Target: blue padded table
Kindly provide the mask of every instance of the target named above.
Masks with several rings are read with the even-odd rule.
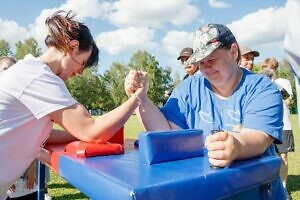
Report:
[[[279,176],[280,160],[277,156],[259,157],[243,161],[236,161],[230,167],[217,169],[211,168],[206,156],[148,165],[139,162],[138,154],[138,150],[126,150],[124,155],[118,155],[84,158],[78,158],[72,155],[56,152],[56,156],[57,162],[55,167],[58,174],[93,200],[109,200],[114,199],[127,200],[147,200],[151,199],[156,200],[165,200],[169,199],[176,200],[203,199],[207,200],[212,199],[240,199],[240,195],[247,195],[247,191],[257,191],[263,199],[267,192],[268,187],[268,183]]]

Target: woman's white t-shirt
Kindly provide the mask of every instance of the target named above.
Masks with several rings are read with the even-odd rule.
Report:
[[[292,126],[290,117],[290,113],[289,106],[284,103],[283,104],[284,111],[283,114],[283,121],[284,127],[283,125],[283,130],[292,130]],[[293,97],[293,94],[291,84],[289,80],[287,79],[281,78],[279,78],[275,80],[275,83],[280,87],[286,90],[291,97]]]
[[[53,124],[48,115],[49,113],[74,105],[76,102],[67,89],[63,80],[54,74],[48,66],[31,55],[27,55],[24,59],[18,62],[3,73],[0,78],[0,168],[0,200],[6,197],[6,192],[9,186],[17,180],[37,156],[41,146],[48,137],[52,129]]]

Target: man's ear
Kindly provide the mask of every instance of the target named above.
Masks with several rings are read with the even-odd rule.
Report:
[[[231,49],[230,50],[232,55],[236,60],[238,58],[239,54],[239,48],[237,44],[235,43],[234,42],[231,46]]]
[[[69,43],[70,50],[71,48],[72,50],[78,47],[79,47],[79,41],[77,40],[71,40]]]

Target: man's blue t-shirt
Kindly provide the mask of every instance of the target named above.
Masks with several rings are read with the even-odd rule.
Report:
[[[211,130],[222,130],[239,132],[242,127],[252,129],[260,130],[274,137],[276,140],[281,141],[283,107],[282,109],[282,98],[278,89],[272,81],[263,75],[254,74],[242,68],[243,72],[242,79],[230,97],[226,99],[220,99],[215,95],[209,82],[202,74],[191,76],[182,82],[172,93],[168,101],[161,110],[167,119],[183,129],[202,129],[205,136],[210,134]]]
[[[226,99],[221,99],[215,95],[209,82],[204,76],[200,74],[191,76],[184,80],[172,93],[169,99],[161,111],[167,119],[183,129],[202,129],[205,136],[211,133],[211,130],[222,130],[238,132],[243,128],[256,129],[264,132],[272,136],[276,142],[281,142],[282,138],[282,129],[283,125],[282,120],[283,113],[282,98],[278,88],[273,84],[271,80],[265,76],[252,73],[242,68],[243,72],[242,79],[230,97]],[[265,155],[277,155],[272,144],[265,153]],[[279,186],[278,178],[274,187]],[[282,196],[279,188],[277,195]]]

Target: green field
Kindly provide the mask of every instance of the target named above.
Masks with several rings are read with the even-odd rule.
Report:
[[[293,200],[300,200],[300,141],[300,135],[298,126],[297,115],[292,116],[293,129],[295,138],[295,142],[296,150],[294,153],[289,153],[289,169],[288,184],[287,186]],[[88,198],[61,178],[53,173],[51,171],[51,179],[48,187],[50,196],[52,196],[53,200],[88,200]],[[136,117],[134,114],[128,121],[125,126],[125,138],[137,138],[138,133],[143,130],[137,121]]]

